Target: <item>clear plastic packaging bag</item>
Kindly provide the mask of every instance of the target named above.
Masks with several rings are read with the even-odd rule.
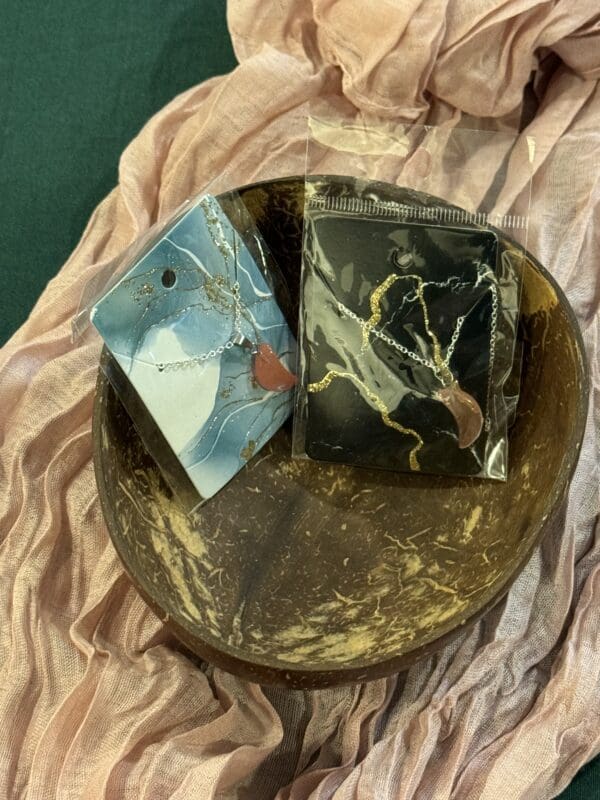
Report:
[[[495,212],[493,198],[472,198],[471,209],[459,208],[420,190],[419,183],[430,185],[432,175],[440,172],[439,188],[460,184],[462,196],[470,183],[471,155],[489,145],[490,132],[468,131],[441,131],[410,126],[376,128],[357,118],[311,118],[311,130],[319,135],[309,141],[307,174],[325,167],[331,154],[338,164],[342,149],[356,178],[342,184],[326,177],[306,183],[301,312],[299,334],[301,348],[293,449],[295,456],[383,469],[505,479],[508,466],[508,425],[518,397],[518,350],[515,346],[518,317],[522,246],[506,236],[507,231],[525,237],[528,215]],[[367,178],[382,171],[411,177],[411,186],[401,191],[402,201],[390,200],[385,185]],[[416,151],[428,169],[413,170]]]
[[[205,195],[187,203],[175,216],[117,269],[117,278],[89,305],[88,315],[112,355],[105,368],[147,448],[171,485],[190,511],[215,494],[259,451],[291,414],[295,381],[295,340],[284,316],[290,308],[286,287],[264,243],[238,196],[230,194],[223,206],[214,196]]]

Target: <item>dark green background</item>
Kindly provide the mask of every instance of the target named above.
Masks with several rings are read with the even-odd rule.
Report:
[[[27,0],[2,4],[0,25],[0,345],[22,324],[48,280],[55,274],[75,246],[94,207],[116,183],[119,154],[147,119],[178,93],[211,76],[230,71],[236,64],[226,27],[224,0],[109,0],[54,0],[48,3]],[[583,769],[561,799],[580,800],[600,797],[600,759]]]
[[[2,283],[0,306],[0,344],[4,342],[24,320],[49,279],[57,272],[76,244],[94,207],[116,185],[119,155],[149,117],[179,93],[213,75],[229,72],[236,64],[226,26],[224,0],[104,0],[100,2],[88,0],[17,0],[0,4],[0,272]]]

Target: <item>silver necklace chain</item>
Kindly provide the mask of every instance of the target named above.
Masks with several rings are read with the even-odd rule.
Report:
[[[494,282],[490,282],[490,288],[492,295],[492,309],[490,331],[490,351],[488,375],[487,397],[486,404],[486,415],[484,423],[485,430],[489,431],[491,426],[490,409],[490,400],[492,388],[496,345],[496,335],[498,315],[498,306],[499,308],[497,287]]]
[[[357,322],[362,328],[375,336],[404,355],[410,358],[417,363],[430,369],[442,383],[439,367],[430,359],[428,359],[410,350],[362,318],[342,303],[338,301],[337,306],[340,312]],[[455,349],[465,317],[458,316],[456,323],[443,363],[449,370],[449,364]]]
[[[234,313],[233,330],[229,339],[224,343],[215,348],[200,354],[191,358],[169,362],[161,362],[156,364],[157,369],[161,372],[179,370],[197,366],[220,356],[226,351],[231,349],[237,344],[241,346],[246,340],[241,330],[241,322],[242,316],[240,299],[239,295],[240,287],[238,280],[231,286],[234,306]]]
[[[444,384],[439,368],[433,360],[425,358],[407,348],[370,323],[366,321],[338,300],[337,305],[338,310],[346,316],[355,321],[365,330],[396,350],[421,365],[431,370],[440,382]],[[499,305],[497,287],[491,280],[489,285],[492,296],[492,308],[490,330],[490,352],[488,374],[487,397],[487,412],[484,422],[485,430],[489,431],[491,424],[489,409],[493,378],[496,344],[496,335]],[[458,316],[443,362],[445,367],[450,371],[450,362],[460,335],[461,329],[465,320],[465,316]]]

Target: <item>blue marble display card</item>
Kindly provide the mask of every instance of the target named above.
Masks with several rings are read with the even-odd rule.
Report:
[[[296,344],[263,271],[214,197],[205,196],[196,201],[159,238],[90,311],[92,321],[203,499],[214,496],[279,429],[292,411]]]

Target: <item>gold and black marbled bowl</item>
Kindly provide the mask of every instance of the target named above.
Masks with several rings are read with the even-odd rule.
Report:
[[[581,337],[573,313],[557,284],[533,257],[524,266],[520,334],[524,356],[518,412],[510,433],[510,469],[507,483],[372,471],[290,459],[290,428],[284,428],[236,477],[192,518],[186,515],[166,485],[104,373],[99,371],[93,426],[96,475],[102,507],[114,545],[138,591],[187,647],[204,659],[253,681],[308,688],[372,679],[399,671],[442,645],[497,603],[523,568],[549,520],[560,508],[579,454],[587,407],[588,379]],[[299,280],[304,182],[297,177],[242,188],[239,192],[297,295]],[[380,199],[405,200],[405,191],[377,183],[373,189]],[[335,178],[339,191],[353,193],[352,179]]]

